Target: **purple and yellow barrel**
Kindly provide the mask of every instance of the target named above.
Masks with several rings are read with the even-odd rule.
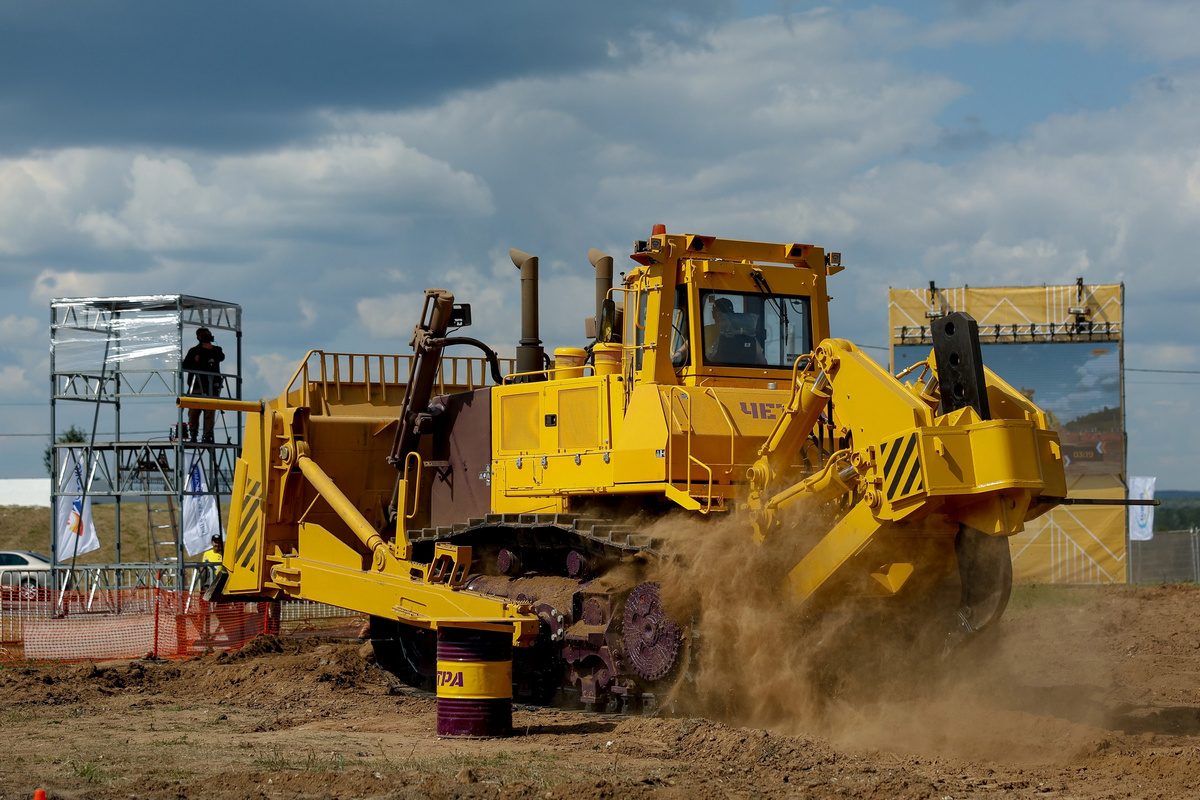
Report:
[[[440,627],[438,631],[437,654],[437,731],[439,736],[484,738],[503,737],[512,734],[512,634],[453,627]]]

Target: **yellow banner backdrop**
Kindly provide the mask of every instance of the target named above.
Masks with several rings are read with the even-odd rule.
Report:
[[[967,312],[979,323],[984,362],[999,375],[1039,404],[1059,431],[1067,459],[1068,497],[1120,499],[1125,497],[1124,415],[1121,390],[1123,285],[1070,286],[894,289],[889,291],[889,329],[893,372],[927,358],[931,347],[930,323],[953,310]],[[1045,583],[1124,583],[1126,579],[1126,515],[1123,506],[1061,506],[1033,522],[1011,540],[1015,581]]]

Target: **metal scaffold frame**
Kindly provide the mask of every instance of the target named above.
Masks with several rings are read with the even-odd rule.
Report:
[[[1122,333],[1121,323],[1109,321],[1096,323],[1072,320],[1059,323],[995,324],[979,326],[980,344],[1007,343],[1087,341],[1108,342],[1120,341]],[[932,327],[899,325],[893,328],[893,337],[897,344],[932,344]]]
[[[56,513],[51,515],[50,545],[56,589],[100,582],[111,588],[151,585],[190,588],[184,578],[197,582],[199,562],[186,562],[180,518],[186,499],[213,495],[219,506],[230,498],[235,463],[242,444],[242,427],[236,418],[224,424],[218,442],[192,445],[182,434],[188,413],[174,402],[188,390],[182,361],[199,328],[207,328],[222,341],[226,356],[221,368],[220,398],[243,399],[241,305],[188,295],[152,295],[118,297],[56,298],[51,302],[50,355],[51,390],[50,419],[54,439],[58,439],[59,403],[82,404],[91,415],[84,442],[53,444],[52,508],[58,509],[59,498],[81,496],[72,488],[73,474],[65,474],[71,448],[78,456],[84,498],[115,502],[114,563],[78,565],[60,559],[55,547]],[[121,504],[138,498],[146,503],[152,562],[127,562],[122,559]],[[135,412],[140,419],[164,420],[162,435],[152,437],[123,423],[123,417]],[[188,478],[193,457],[197,457],[205,477],[206,491],[190,489]],[[169,509],[170,522],[160,526],[167,534],[154,533],[155,501]]]

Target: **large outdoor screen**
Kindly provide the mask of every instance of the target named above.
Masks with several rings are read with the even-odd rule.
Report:
[[[1121,397],[1121,368],[1118,342],[1082,342],[984,343],[981,348],[985,365],[1047,412],[1050,424],[1061,436],[1068,474],[1107,474],[1123,472]],[[893,348],[896,372],[929,358],[931,349],[928,345],[898,345]]]

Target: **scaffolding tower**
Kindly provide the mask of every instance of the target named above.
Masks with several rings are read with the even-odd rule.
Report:
[[[241,307],[236,304],[186,295],[154,295],[122,297],[61,298],[51,301],[51,429],[56,440],[68,422],[83,432],[83,443],[54,443],[50,542],[56,586],[81,588],[80,571],[94,588],[114,588],[151,585],[185,588],[195,583],[199,562],[189,559],[185,547],[187,513],[215,500],[219,520],[223,502],[230,497],[235,462],[241,447],[242,428],[237,418],[220,417],[214,443],[193,443],[184,435],[187,411],[176,406],[176,398],[187,393],[187,376],[182,368],[185,353],[196,341],[195,331],[208,327],[225,353],[217,391],[222,398],[242,399]],[[56,532],[59,504],[76,500],[115,504],[112,561],[79,566],[59,552]],[[148,539],[145,559],[130,559],[122,541],[122,502],[144,501]]]

